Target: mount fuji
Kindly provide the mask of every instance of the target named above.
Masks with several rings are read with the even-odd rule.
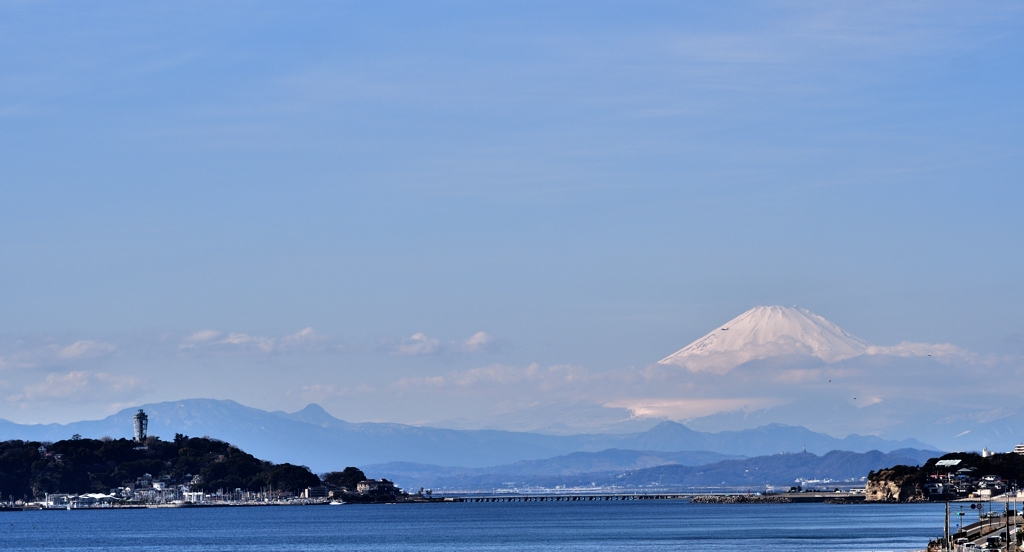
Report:
[[[661,360],[658,364],[682,366],[693,372],[709,372],[722,374],[741,364],[754,360],[787,355],[800,355],[817,357],[829,364],[864,354],[870,345],[822,317],[802,308],[778,306],[757,306],[731,320],[677,352]]]

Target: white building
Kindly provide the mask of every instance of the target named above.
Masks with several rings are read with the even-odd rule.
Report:
[[[203,503],[206,501],[204,492],[183,492],[183,501],[191,503]]]
[[[329,489],[324,486],[319,487],[312,487],[306,488],[303,492],[301,496],[306,499],[319,498],[327,498],[329,493]]]

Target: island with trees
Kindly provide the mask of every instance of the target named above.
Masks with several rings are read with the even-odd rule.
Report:
[[[33,504],[42,507],[91,507],[145,505],[198,505],[296,503],[308,504],[389,502],[422,498],[422,493],[411,497],[386,480],[370,480],[360,469],[353,467],[317,475],[305,466],[261,460],[229,443],[209,437],[193,437],[177,434],[171,442],[150,436],[141,442],[114,438],[91,439],[78,436],[53,443],[13,440],[0,442],[0,501],[8,506]]]

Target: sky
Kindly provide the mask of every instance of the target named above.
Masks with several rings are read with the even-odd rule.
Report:
[[[744,387],[735,377],[712,383],[674,372],[643,380],[659,360],[756,305],[800,305],[880,348],[912,343],[953,346],[963,361],[951,378],[980,371],[996,379],[1018,373],[1024,353],[1024,191],[1024,8],[1014,2],[193,2],[172,3],[0,1],[0,405],[0,417],[29,424],[94,419],[140,403],[207,396],[288,412],[315,401],[341,419],[529,429],[547,422],[590,428],[636,416],[636,401],[688,400],[686,409],[657,414],[680,419],[791,402],[793,388],[758,397],[728,390]],[[927,392],[949,390],[946,378],[922,384]]]

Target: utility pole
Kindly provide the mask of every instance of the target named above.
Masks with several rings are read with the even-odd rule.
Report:
[[[949,552],[950,550],[949,518],[949,503],[948,500],[945,504],[945,514],[944,537],[944,542],[943,547],[945,551]]]
[[[1008,500],[1004,504],[1004,523],[1006,538],[1006,552],[1010,552],[1010,542],[1009,519],[1009,515]]]

